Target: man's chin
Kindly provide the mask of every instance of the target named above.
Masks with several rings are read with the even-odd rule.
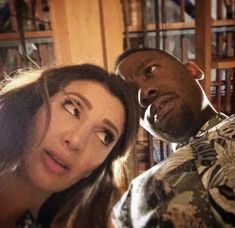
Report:
[[[185,137],[183,134],[183,136],[176,133],[170,132],[164,132],[164,131],[153,126],[148,123],[149,124],[145,124],[141,126],[153,136],[167,143],[179,143],[183,141],[184,141]]]
[[[193,113],[189,106],[185,105],[181,105],[179,110],[176,112],[166,116],[159,121],[154,121],[154,119],[150,117],[150,112],[146,112],[144,117],[140,121],[141,126],[146,129],[149,133],[155,137],[160,139],[163,141],[170,143],[179,143],[183,142],[188,139],[190,135],[189,135],[192,123],[193,123]]]

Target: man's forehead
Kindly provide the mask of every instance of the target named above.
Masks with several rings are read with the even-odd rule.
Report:
[[[138,73],[139,73],[149,64],[154,62],[155,63],[160,60],[160,54],[155,51],[141,51],[130,54],[121,61],[120,62],[117,67],[117,73],[121,74],[122,76],[129,77],[133,77],[133,75],[134,73],[136,77]]]

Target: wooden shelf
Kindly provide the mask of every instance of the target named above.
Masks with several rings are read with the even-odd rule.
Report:
[[[24,34],[26,39],[35,38],[41,38],[48,37],[52,37],[52,32],[50,31],[33,31],[31,32],[25,32],[25,34]],[[13,34],[13,32],[11,33],[0,33],[0,41],[9,40],[14,40],[19,39],[19,33],[15,32]]]
[[[212,61],[212,68],[221,69],[226,69],[235,68],[235,58],[230,58],[224,59],[220,58],[222,59],[216,59]]]
[[[193,21],[191,22],[176,22],[160,23],[159,28],[161,31],[172,30],[191,29],[195,29],[195,22]],[[226,19],[222,20],[212,20],[212,27],[224,27],[224,26],[228,27],[233,26],[235,27],[235,20],[233,19]],[[137,25],[132,25],[128,26],[128,32],[135,32],[142,31],[141,23]],[[147,31],[155,31],[156,29],[156,25],[154,24],[148,24],[147,27]]]

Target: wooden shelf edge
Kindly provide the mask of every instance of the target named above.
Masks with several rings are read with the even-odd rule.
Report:
[[[216,59],[212,61],[212,68],[219,69],[226,69],[235,68],[235,58],[230,58],[232,59]]]
[[[48,37],[52,37],[52,32],[50,31],[32,31],[30,32],[25,32],[25,34],[24,34],[26,39],[35,38],[41,38]],[[19,39],[19,33],[15,32],[13,34],[13,32],[11,33],[0,33],[0,41],[9,40],[15,40]]]
[[[189,29],[195,29],[195,22],[193,21],[189,22],[174,22],[160,23],[159,25],[159,29],[162,31],[170,30]],[[233,19],[224,19],[222,20],[212,20],[212,23],[211,21],[212,28],[217,27],[230,26],[234,26],[235,28],[235,20]],[[135,32],[142,31],[142,27],[140,23],[139,25],[129,25],[128,28],[128,32]],[[154,24],[148,24],[147,27],[147,31],[155,31],[156,29],[156,25]]]

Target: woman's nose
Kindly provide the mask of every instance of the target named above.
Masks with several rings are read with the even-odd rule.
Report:
[[[78,129],[69,131],[66,135],[64,141],[68,149],[73,152],[79,152],[84,151],[87,143],[86,143],[89,136],[88,135],[85,130],[84,130],[80,128]]]
[[[138,99],[140,106],[144,108],[151,104],[157,97],[158,95],[158,91],[156,89],[152,88],[140,88],[138,92]]]

